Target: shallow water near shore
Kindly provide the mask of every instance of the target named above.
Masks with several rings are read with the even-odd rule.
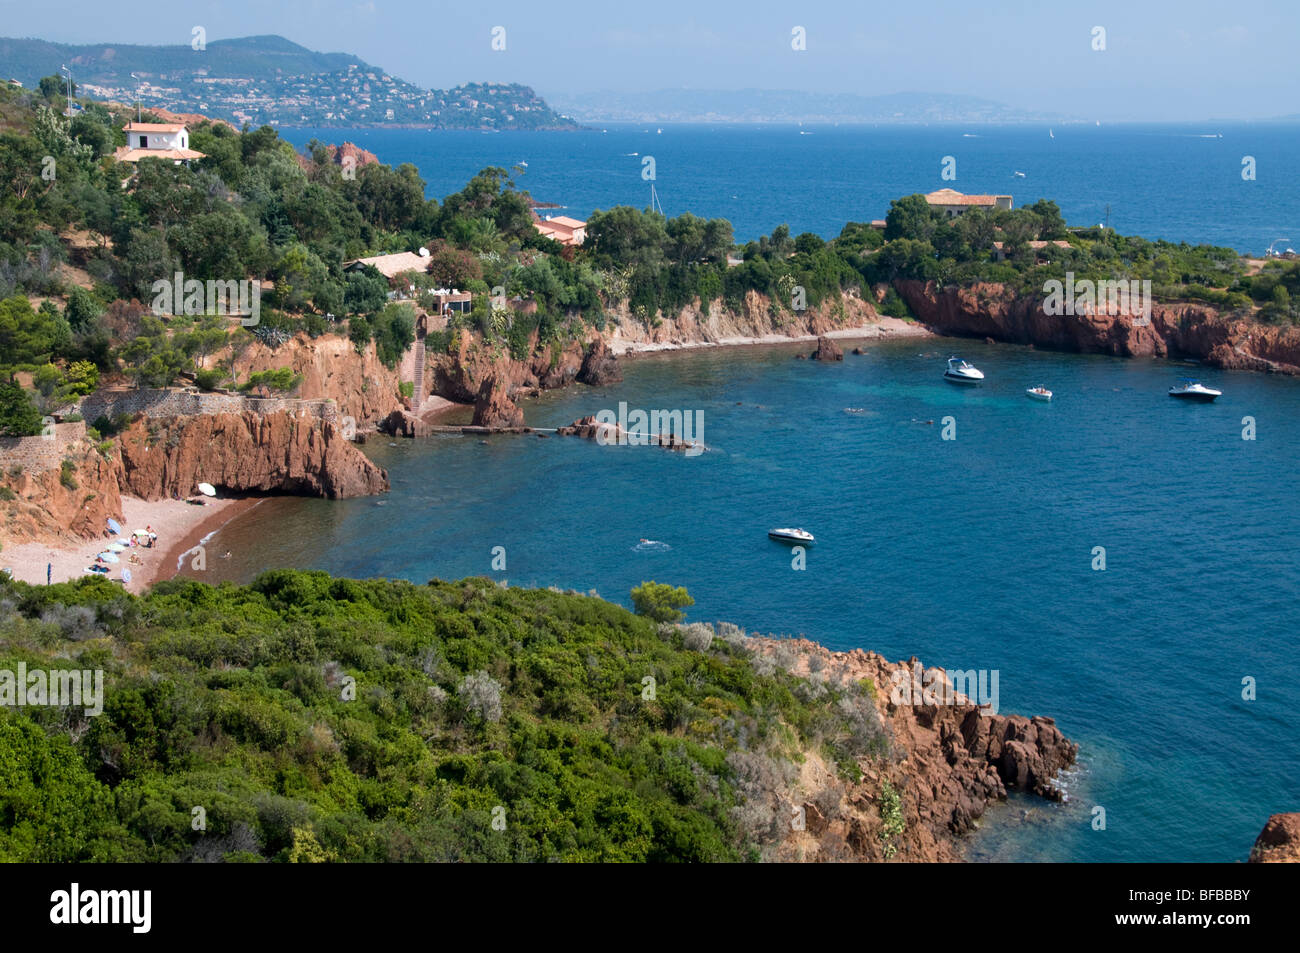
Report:
[[[1300,784],[1300,674],[1292,618],[1300,593],[1300,524],[1295,465],[1300,458],[1300,380],[944,339],[867,343],[868,354],[829,364],[792,359],[810,346],[741,347],[642,357],[625,362],[625,382],[601,390],[577,386],[523,404],[530,425],[551,427],[626,401],[631,408],[703,411],[706,453],[693,458],[651,447],[603,447],[573,437],[440,437],[415,441],[373,437],[364,450],[390,473],[393,491],[380,498],[339,501],[271,499],[221,529],[211,541],[204,581],[245,580],[272,566],[312,567],[347,576],[426,579],[486,575],[518,585],[591,589],[626,606],[630,589],[647,578],[686,586],[696,601],[689,619],[732,621],[753,632],[803,634],[838,650],[860,647],[948,668],[999,671],[999,711],[1051,715],[1082,750],[1066,806],[1020,798],[994,808],[968,843],[972,859],[1241,861],[1271,812],[1292,809]],[[801,526],[817,534],[804,571],[792,570],[790,550],[765,538],[772,526]],[[1167,397],[1170,385],[1193,375],[1226,392],[1215,405],[1189,405]],[[987,373],[983,387],[962,389],[940,379],[948,354],[958,352]],[[1041,383],[1057,392],[1050,405],[1028,400],[1024,389]],[[506,547],[507,571],[491,571],[496,546]],[[1245,677],[1258,679],[1258,699],[1241,699]],[[1245,416],[1256,419],[1257,440],[1241,439]],[[944,417],[954,418],[957,439],[942,440]],[[1092,829],[1095,807],[1105,808],[1106,830]],[[1097,546],[1105,547],[1106,570],[1092,569]]]

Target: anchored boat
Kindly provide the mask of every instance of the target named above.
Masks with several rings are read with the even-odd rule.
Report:
[[[1195,402],[1211,402],[1222,395],[1222,391],[1208,387],[1195,380],[1185,379],[1183,384],[1173,387],[1169,391],[1169,396]]]
[[[768,531],[769,538],[780,542],[786,542],[800,544],[812,544],[815,540],[813,534],[799,528],[775,528]]]
[[[947,369],[943,375],[945,379],[955,383],[964,384],[977,384],[984,380],[984,374],[972,365],[957,357],[951,357],[948,361]]]
[[[1032,387],[1026,390],[1026,394],[1029,398],[1041,401],[1050,402],[1053,396],[1053,392],[1047,388],[1039,386],[1040,387]]]

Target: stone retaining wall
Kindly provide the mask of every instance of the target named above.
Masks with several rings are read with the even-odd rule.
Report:
[[[0,471],[6,472],[15,467],[21,467],[25,473],[38,473],[59,468],[69,445],[82,441],[86,435],[86,426],[84,422],[52,424],[47,435],[18,438],[0,437]]]
[[[263,414],[285,411],[295,415],[305,413],[320,419],[338,423],[338,405],[332,400],[304,400],[289,398],[257,398],[240,395],[181,390],[138,389],[134,390],[102,391],[84,398],[79,410],[86,420],[92,422],[102,415],[111,419],[118,414],[132,415],[142,413],[149,417],[187,416],[251,411]]]

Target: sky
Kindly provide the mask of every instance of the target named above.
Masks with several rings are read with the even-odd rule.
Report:
[[[1231,4],[1216,0],[1093,0],[1087,4],[1052,0],[934,0],[875,3],[868,0],[706,0],[531,0],[527,2],[480,0],[126,0],[115,4],[97,0],[0,0],[0,34],[74,43],[189,44],[193,26],[204,26],[208,40],[276,33],[317,51],[351,53],[405,80],[434,89],[472,81],[520,82],[551,98],[597,91],[647,91],[684,86],[699,89],[762,88],[875,95],[907,91],[975,95],[1022,109],[1109,120],[1163,121],[1266,118],[1300,113],[1300,76],[1294,47],[1300,38],[1300,0],[1260,0]],[[803,27],[806,49],[792,49],[795,27]],[[505,50],[492,48],[496,27],[504,28]]]

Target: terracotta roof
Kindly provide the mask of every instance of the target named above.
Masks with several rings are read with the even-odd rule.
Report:
[[[430,259],[411,252],[402,252],[393,254],[367,257],[344,262],[345,268],[358,263],[375,267],[382,274],[388,278],[392,278],[401,273],[411,271],[426,272]]]
[[[1040,240],[1034,240],[1027,243],[1028,247],[1035,250],[1044,248],[1050,245],[1063,248],[1071,248],[1070,242],[1063,240],[1054,240],[1050,241]],[[994,248],[1001,250],[1004,246],[1004,243],[996,240],[993,244]]]
[[[562,226],[570,230],[585,227],[586,223],[566,216],[557,216],[544,220],[543,224]]]
[[[145,158],[154,158],[180,160],[187,160],[204,158],[206,154],[188,149],[145,149],[120,147],[114,151],[114,157],[117,161],[126,162],[135,162]]]
[[[534,227],[544,236],[564,244],[573,245],[581,244],[575,236],[575,228],[567,225],[557,223],[553,221],[544,221],[534,222]],[[578,224],[585,227],[585,223]]]
[[[125,127],[124,131],[129,132],[138,132],[145,133],[149,132],[172,133],[184,131],[187,127],[183,124],[129,122]]]
[[[967,195],[948,188],[925,194],[926,201],[932,205],[988,206],[995,205],[998,199],[1011,199],[1010,195]]]

